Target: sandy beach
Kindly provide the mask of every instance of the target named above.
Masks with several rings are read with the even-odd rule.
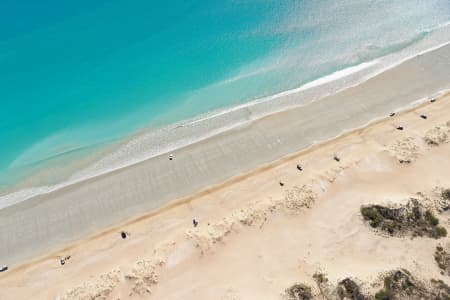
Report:
[[[450,96],[444,95],[431,104],[429,98],[440,91],[450,89],[450,45],[414,58],[361,84],[307,105],[267,117],[174,152],[174,159],[169,161],[166,155],[11,206],[0,210],[0,262],[10,266],[10,270],[0,275],[1,299],[44,299],[280,299],[294,282],[309,285],[316,298],[321,293],[312,276],[322,271],[333,285],[347,277],[357,278],[368,293],[376,289],[381,274],[403,267],[421,280],[439,279],[448,284],[450,280],[447,274],[442,274],[433,256],[437,245],[446,245],[448,238],[412,237],[407,234],[393,236],[373,229],[361,216],[360,207],[368,204],[403,205],[413,196],[431,208],[443,227],[448,227],[448,212],[436,208],[439,191],[450,187],[450,144]],[[405,109],[417,100],[424,100],[413,108]],[[65,265],[60,265],[60,258],[68,256]],[[121,230],[127,233],[127,239],[120,238]],[[193,218],[199,222],[195,228],[192,223]],[[302,172],[295,167],[301,163]],[[395,110],[396,116],[388,117]]]

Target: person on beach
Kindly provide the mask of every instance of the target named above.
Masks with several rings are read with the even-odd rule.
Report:
[[[121,234],[122,239],[126,239],[127,235],[126,232],[122,231]]]
[[[297,169],[300,171],[304,170],[303,169],[301,165],[299,164],[297,164]]]
[[[427,116],[423,114],[419,116],[423,119],[427,119]]]
[[[396,129],[401,131],[405,128],[403,126],[396,126]]]
[[[195,219],[193,219],[193,223],[194,227],[197,227],[198,223],[199,222]]]
[[[169,160],[173,160],[173,154],[169,154]]]
[[[281,180],[279,183],[280,186],[284,186],[284,184]]]
[[[3,266],[0,268],[0,272],[4,272],[8,270],[8,267],[7,266]]]

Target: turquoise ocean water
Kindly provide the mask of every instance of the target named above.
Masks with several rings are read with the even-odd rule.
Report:
[[[164,143],[176,147],[178,139],[188,143],[186,136],[174,136],[164,129],[173,124],[293,89],[333,73],[413,47],[450,22],[450,2],[446,0],[357,0],[320,0],[286,1],[257,0],[203,1],[73,1],[4,1],[0,2],[0,155],[0,195],[27,188],[54,185],[68,179],[81,170],[85,176],[94,176],[99,160],[104,171],[113,159],[101,161],[131,136],[146,132],[147,142],[155,144],[153,155],[165,149]],[[133,155],[133,143],[118,155],[123,160]],[[136,162],[145,156],[137,156],[129,160]]]

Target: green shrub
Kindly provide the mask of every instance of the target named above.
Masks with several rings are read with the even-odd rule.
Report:
[[[428,222],[430,225],[435,226],[439,224],[439,222],[438,218],[436,218],[430,210],[427,210],[425,214],[425,217]]]
[[[312,295],[311,288],[308,286],[304,284],[294,284],[294,285],[286,289],[286,291],[287,299],[292,300],[308,300],[312,299]]]
[[[431,210],[425,210],[423,206],[419,203],[417,199],[411,199],[404,207],[394,208],[385,207],[377,205],[361,206],[360,211],[364,220],[369,221],[370,226],[374,228],[378,228],[392,235],[403,232],[404,233],[408,233],[413,237],[417,237],[428,236],[436,239],[447,236],[447,231],[443,226],[438,226],[439,220],[433,213]]]
[[[435,230],[436,234],[436,238],[445,237],[447,236],[447,232],[446,228],[445,228],[441,226],[437,226]]]
[[[389,232],[391,234],[393,234],[394,233],[396,228],[397,228],[397,225],[393,222],[387,222],[385,223],[383,228]]]
[[[392,299],[392,295],[390,291],[383,289],[381,290],[375,294],[375,299],[378,300],[390,300]]]
[[[344,288],[340,286],[338,286],[337,289],[337,293],[340,299],[342,299],[347,296],[346,295]]]
[[[448,269],[450,269],[450,254],[445,251],[441,245],[437,245],[436,248],[434,255],[434,258],[438,266],[441,270],[445,271]]]
[[[379,226],[382,223],[383,219],[379,212],[373,207],[363,207],[365,206],[361,207],[361,213],[366,220],[370,220],[370,225],[375,228]]]
[[[359,299],[363,300],[367,298],[361,293],[359,285],[353,280],[349,278],[347,278],[339,282],[338,286],[338,294],[341,299],[345,298],[352,299]],[[341,289],[339,289],[340,286]]]
[[[328,282],[328,278],[324,275],[326,274],[320,273],[315,273],[313,276],[314,279],[319,283],[323,283]]]
[[[450,189],[446,189],[444,190],[443,190],[441,195],[443,199],[448,200],[450,200]]]

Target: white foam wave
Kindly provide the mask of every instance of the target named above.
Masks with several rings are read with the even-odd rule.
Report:
[[[226,109],[216,111],[182,122],[164,128],[143,133],[130,139],[116,150],[89,167],[74,174],[66,181],[53,185],[27,188],[4,195],[0,197],[0,209],[40,195],[50,193],[65,187],[120,169],[133,165],[148,159],[200,141],[250,122],[275,112],[287,109],[291,107],[304,105],[306,103],[290,100],[282,103],[282,99],[321,87],[327,86],[332,83],[345,79],[343,84],[324,90],[319,98],[359,84],[406,61],[418,56],[450,44],[449,40],[437,44],[427,45],[421,48],[417,47],[406,53],[395,53],[382,58],[367,62],[338,71],[308,83],[300,87],[258,99]],[[230,120],[232,113],[240,114],[238,119]],[[216,128],[211,128],[211,120],[217,121]],[[155,145],[154,141],[163,139],[161,143]],[[275,101],[279,106],[274,105]],[[181,131],[181,135],[176,132]],[[202,134],[198,134],[199,130]]]

